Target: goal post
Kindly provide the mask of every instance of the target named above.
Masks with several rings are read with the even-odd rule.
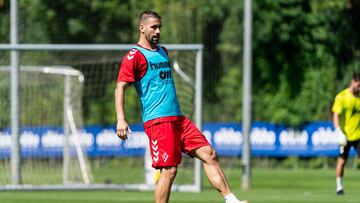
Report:
[[[77,135],[73,132],[70,133],[69,126],[71,120],[66,117],[66,110],[71,110],[72,106],[76,108],[76,114],[81,114],[81,95],[84,76],[78,71],[69,67],[52,67],[22,66],[19,71],[19,78],[21,82],[19,89],[22,104],[19,117],[22,122],[22,135],[19,141],[23,147],[21,158],[23,161],[18,160],[19,165],[18,168],[22,168],[26,171],[23,177],[23,185],[13,185],[9,186],[5,183],[4,188],[22,188],[26,183],[26,187],[31,188],[28,184],[44,184],[54,182],[65,184],[72,182],[87,182],[86,178],[82,181],[77,178],[74,174],[78,170],[73,168],[75,165],[72,159],[75,156],[71,155],[71,144],[76,142],[65,141]],[[69,164],[63,164],[63,175],[62,183],[59,175],[53,174],[53,179],[48,179],[42,183],[38,180],[31,180],[31,176],[41,176],[52,171],[42,171],[49,162],[56,162],[57,157],[61,156],[61,151],[63,151],[63,162]],[[0,66],[0,76],[3,82],[0,86],[0,96],[2,101],[7,100],[6,90],[9,86],[9,74],[10,67],[6,66]],[[57,140],[58,142],[64,141],[63,149],[55,149],[58,144],[51,141],[56,135],[55,131],[50,131],[42,136],[38,136],[40,132],[46,129],[50,129],[49,125],[58,126],[58,133],[60,129],[61,123],[63,123],[63,139]],[[3,111],[1,116],[0,129],[0,136],[1,142],[10,138],[11,130],[6,130],[9,122],[6,122],[6,116],[10,115],[8,111]],[[14,146],[9,143],[0,145],[1,158],[5,166],[7,165],[7,159],[6,150]],[[76,156],[81,168],[85,163],[85,157]],[[7,109],[10,104],[2,103],[1,105],[3,109]],[[78,128],[81,128],[81,120],[77,120]],[[63,108],[58,108],[57,105],[63,103]],[[80,153],[81,148],[76,148],[77,153]],[[4,166],[0,169],[2,172],[6,170]],[[60,115],[64,115],[64,119],[62,120]],[[36,173],[33,171],[41,169]]]
[[[103,108],[99,103],[114,99],[108,98],[106,92],[116,86],[107,84],[110,77],[113,81],[116,76],[122,57],[134,46],[130,44],[117,45],[101,44],[82,45],[72,44],[22,44],[14,45],[0,44],[0,52],[6,53],[0,56],[0,65],[9,66],[8,53],[12,50],[18,50],[20,58],[20,66],[26,66],[28,71],[33,67],[46,66],[46,71],[50,74],[58,73],[58,67],[68,66],[66,72],[74,74],[74,71],[82,74],[84,84],[81,102],[86,108],[81,112],[74,112],[77,108],[69,104],[71,99],[65,95],[70,95],[70,91],[64,82],[62,104],[64,111],[61,116],[63,120],[63,143],[73,142],[68,149],[67,144],[63,144],[62,155],[62,184],[35,184],[30,186],[22,184],[9,186],[7,181],[0,181],[0,189],[14,188],[19,189],[106,189],[137,190],[154,190],[155,185],[147,184],[144,177],[144,181],[134,181],[111,176],[107,177],[99,177],[98,174],[103,174],[102,170],[112,164],[117,163],[116,159],[126,159],[127,156],[136,156],[131,160],[125,160],[126,164],[138,165],[137,161],[144,163],[143,158],[137,158],[143,148],[135,149],[136,153],[131,152],[130,155],[122,154],[122,151],[108,152],[99,155],[100,147],[88,146],[75,152],[78,159],[78,169],[81,174],[80,181],[75,183],[69,180],[69,173],[67,165],[73,165],[65,158],[72,153],[72,147],[80,148],[84,141],[79,142],[78,136],[84,136],[92,134],[81,127],[97,124],[92,117],[99,116],[101,111],[114,111],[114,107],[110,110]],[[202,119],[201,115],[202,109],[202,67],[203,45],[197,44],[165,44],[173,65],[175,81],[179,98],[180,105],[184,113],[193,120],[199,129],[201,129]],[[201,161],[191,159],[184,156],[182,163],[179,170],[179,175],[185,177],[175,181],[172,190],[192,192],[199,192],[201,188]],[[111,121],[107,116],[103,118],[106,122],[100,127],[113,126],[107,129],[95,131],[100,133],[91,138],[96,143],[98,139],[110,135],[117,136],[113,130],[116,120]],[[103,142],[112,146],[126,147],[126,143],[117,140],[110,141]],[[0,118],[0,137],[3,129],[9,125],[9,119]],[[130,120],[130,124],[140,122],[141,118]],[[77,118],[85,116],[85,120],[78,123]],[[90,162],[80,157],[89,155]],[[72,140],[67,134],[75,135]],[[139,112],[127,112],[135,115]],[[97,100],[89,100],[94,96]],[[137,106],[130,101],[132,107]],[[63,80],[69,80],[66,75]],[[94,129],[101,128],[96,125]],[[20,97],[20,103],[24,102]],[[21,125],[29,125],[22,122]],[[120,173],[119,170],[112,173]],[[129,94],[133,94],[132,89]],[[0,97],[2,92],[0,88]],[[115,139],[110,136],[109,139]]]

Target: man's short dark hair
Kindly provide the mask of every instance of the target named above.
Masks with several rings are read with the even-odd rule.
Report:
[[[148,11],[143,11],[139,16],[139,23],[150,17],[156,18],[160,20],[161,20],[161,16],[155,12],[150,10],[146,10]]]
[[[353,73],[352,79],[355,81],[360,81],[360,72],[355,72],[357,73]]]

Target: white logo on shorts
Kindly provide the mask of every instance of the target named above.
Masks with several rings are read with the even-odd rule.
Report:
[[[168,155],[166,152],[164,152],[163,157],[164,162],[166,162],[169,156]]]

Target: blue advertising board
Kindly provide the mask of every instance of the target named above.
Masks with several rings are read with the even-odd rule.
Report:
[[[331,122],[315,122],[304,125],[297,129],[289,128],[283,125],[277,125],[265,122],[253,122],[250,134],[252,156],[282,157],[287,156],[313,157],[320,156],[328,156],[335,157],[338,153],[338,149],[336,135]],[[122,141],[116,135],[114,126],[85,126],[82,130],[78,132],[78,136],[70,136],[70,144],[73,150],[76,142],[80,144],[89,157],[109,156],[143,156],[148,143],[147,137],[141,124],[129,126],[133,132],[126,141]],[[63,141],[64,136],[62,127],[49,127],[27,127],[21,128],[20,134],[20,141],[23,157],[62,157]],[[212,123],[204,123],[202,130],[204,135],[216,150],[219,156],[241,156],[243,143],[242,127],[240,123],[220,122],[214,122]],[[4,129],[0,131],[0,158],[8,158],[10,154],[11,138],[9,129]],[[350,155],[355,155],[353,150]]]

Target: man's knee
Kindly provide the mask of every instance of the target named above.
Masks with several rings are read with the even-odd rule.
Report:
[[[343,167],[346,163],[346,158],[339,157],[337,161],[338,165],[342,166]]]
[[[165,167],[161,169],[161,175],[162,175],[166,178],[170,179],[174,179],[177,173],[177,167]]]
[[[206,157],[205,155],[204,158],[204,162],[207,163],[211,164],[218,163],[218,157],[216,152],[214,148],[210,147],[206,147],[205,150]]]

